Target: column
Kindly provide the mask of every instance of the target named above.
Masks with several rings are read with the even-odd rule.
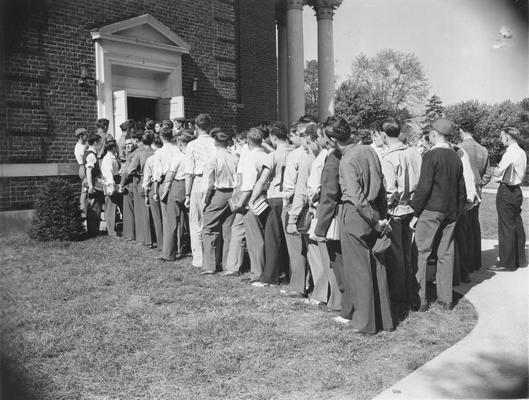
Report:
[[[286,124],[289,122],[288,112],[288,87],[287,89],[288,81],[288,56],[287,47],[288,43],[287,38],[286,15],[284,7],[276,10],[276,18],[278,38],[278,110],[279,120]]]
[[[323,121],[330,115],[334,115],[334,100],[335,92],[334,69],[333,32],[333,20],[334,10],[340,5],[342,0],[312,0],[309,4],[315,9],[318,23],[318,77],[319,93],[318,97],[319,113],[319,120]]]
[[[304,67],[303,44],[303,0],[286,0],[287,38],[287,48],[288,60],[287,64],[288,76],[287,94],[288,100],[288,124],[290,124],[298,119],[305,114],[304,93]]]

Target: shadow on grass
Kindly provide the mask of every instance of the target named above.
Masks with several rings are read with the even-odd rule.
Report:
[[[1,356],[0,383],[1,387],[0,396],[1,400],[36,400],[40,397],[27,388],[31,386],[22,372],[14,367],[15,363],[16,362],[2,354]]]

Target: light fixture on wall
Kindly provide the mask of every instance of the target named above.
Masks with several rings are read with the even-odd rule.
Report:
[[[88,63],[82,61],[79,65],[79,80],[78,82],[81,87],[86,87],[87,85],[87,81],[89,78],[88,67],[89,67]]]
[[[199,78],[195,77],[192,82],[192,95],[195,96],[198,94],[198,79]]]

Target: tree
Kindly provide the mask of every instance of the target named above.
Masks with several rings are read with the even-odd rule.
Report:
[[[312,115],[318,115],[318,60],[308,60],[305,66],[304,72],[304,76],[305,102],[305,110],[307,114]]]
[[[429,125],[436,121],[438,119],[443,117],[445,109],[444,109],[441,98],[434,93],[427,101],[425,113],[424,124]]]
[[[392,116],[404,123],[412,117],[411,108],[424,101],[428,91],[427,81],[421,64],[415,55],[388,49],[377,53],[375,57],[370,58],[363,54],[357,57],[353,63],[352,75],[338,87],[336,98],[336,112],[360,127],[367,128],[384,117]]]

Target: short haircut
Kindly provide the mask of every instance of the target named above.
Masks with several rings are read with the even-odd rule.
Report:
[[[329,116],[324,123],[324,130],[327,137],[337,140],[339,142],[344,142],[348,141],[351,137],[351,128],[347,121],[343,118],[338,116]]]
[[[89,133],[87,140],[88,144],[91,145],[92,145],[100,141],[100,137],[98,134],[94,133]]]
[[[302,116],[301,116],[298,121],[300,123],[306,123],[304,124],[312,123],[316,122],[316,120],[313,115],[306,114]]]
[[[160,137],[159,136],[155,136],[153,141],[154,145],[158,148],[161,148],[163,145],[163,143]]]
[[[317,140],[318,136],[318,124],[317,124],[313,122],[312,123],[308,123],[305,128],[301,134],[302,137],[307,137],[314,141]]]
[[[167,127],[163,127],[160,132],[160,136],[166,140],[170,142],[172,140],[173,134],[172,129]]]
[[[380,123],[379,127],[379,131],[381,131],[385,132],[388,137],[397,138],[400,134],[401,128],[398,122],[394,118],[390,117],[385,119]]]
[[[289,128],[290,132],[293,132],[297,134],[297,130],[300,123],[299,121],[296,121],[292,123]]]
[[[154,120],[151,119],[147,121],[146,120],[145,129],[148,130],[154,131],[156,123]]]
[[[275,137],[280,140],[284,141],[288,139],[288,132],[286,126],[282,123],[278,121],[275,121],[269,124],[269,133],[270,135]]]
[[[269,137],[270,131],[270,122],[266,120],[259,122],[256,127],[260,129],[262,129],[261,130],[263,134],[263,139],[265,139]]]
[[[132,138],[140,142],[142,141],[143,133],[142,131],[138,130],[137,130],[133,133]]]
[[[115,140],[113,139],[109,140],[108,140],[105,145],[105,151],[107,151],[107,152],[116,148],[117,144]]]
[[[247,133],[247,137],[248,143],[253,145],[254,146],[261,146],[262,144],[263,139],[264,135],[262,129],[261,129],[257,127],[253,127],[255,128],[250,128]]]
[[[165,128],[165,127],[171,129],[175,128],[174,127],[174,125],[172,121],[168,120],[163,120],[162,123],[162,127]]]
[[[109,124],[109,120],[105,118],[100,118],[99,120],[98,118],[96,125],[97,127],[102,129],[106,131],[107,131]]]
[[[200,113],[195,119],[195,123],[197,127],[204,131],[209,132],[211,125],[212,120],[210,115],[206,113]]]
[[[143,133],[142,138],[141,140],[144,145],[149,146],[153,143],[154,135],[153,136],[153,131],[149,130],[146,130],[144,134]]]
[[[503,127],[500,132],[502,132],[508,135],[513,139],[519,144],[520,143],[522,139],[521,134],[519,129],[514,127]]]
[[[124,132],[130,129],[131,128],[128,121],[126,121],[120,124],[120,129]]]
[[[247,139],[247,135],[248,131],[247,130],[243,130],[236,133],[235,136],[238,140],[245,140]]]
[[[196,136],[194,135],[194,131],[195,130],[186,128],[178,135],[177,140],[181,141],[186,144],[196,139]]]
[[[228,147],[231,141],[231,136],[223,132],[224,131],[220,128],[216,127],[210,131],[210,135],[214,138],[216,144],[221,146],[224,147]]]

